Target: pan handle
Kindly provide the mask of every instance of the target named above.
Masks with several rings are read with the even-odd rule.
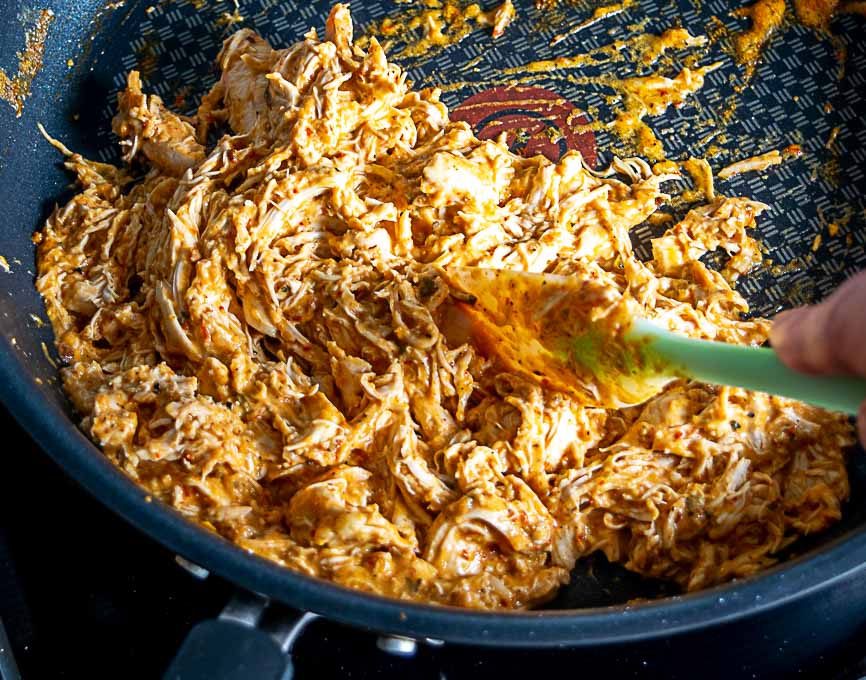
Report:
[[[190,631],[164,676],[164,680],[245,680],[252,678],[267,680],[291,680],[293,676],[291,652],[294,643],[306,626],[318,616],[314,613],[279,610],[279,616],[269,616],[270,604],[266,598],[248,593],[238,592],[216,619],[200,622]]]

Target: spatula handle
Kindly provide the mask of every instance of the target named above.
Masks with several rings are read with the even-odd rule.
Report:
[[[818,377],[802,374],[785,366],[772,349],[698,340],[668,331],[641,319],[633,327],[629,335],[643,335],[650,343],[651,348],[671,364],[676,374],[712,384],[726,385],[788,397],[834,411],[855,415],[866,398],[866,379],[843,376]]]

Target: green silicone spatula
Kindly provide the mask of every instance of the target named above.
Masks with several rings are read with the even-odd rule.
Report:
[[[470,321],[472,334],[489,354],[495,354],[512,370],[531,376],[537,381],[570,393],[587,403],[613,408],[640,404],[658,393],[666,384],[678,378],[690,378],[703,382],[738,387],[792,398],[824,408],[854,415],[866,397],[866,380],[848,377],[811,377],[785,367],[772,349],[694,339],[668,330],[639,316],[637,305],[620,295],[602,270],[588,270],[575,277],[456,266],[443,272],[451,285],[468,295],[460,307]]]

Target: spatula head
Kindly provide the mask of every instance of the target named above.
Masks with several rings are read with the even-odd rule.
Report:
[[[545,386],[568,393],[584,403],[609,408],[619,408],[641,403],[658,393],[673,377],[665,372],[666,364],[652,351],[652,339],[642,334],[641,339],[630,338],[628,331],[638,311],[637,304],[628,296],[621,293],[608,273],[600,269],[586,269],[574,277],[459,266],[444,272],[451,285],[472,297],[458,305],[470,320],[473,338],[483,353],[496,356],[508,370],[525,375]]]

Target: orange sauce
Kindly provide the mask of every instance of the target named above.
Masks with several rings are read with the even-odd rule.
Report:
[[[40,10],[34,22],[25,32],[25,49],[18,53],[18,65],[17,72],[11,76],[0,67],[0,97],[8,102],[15,110],[18,117],[22,116],[24,103],[31,93],[31,85],[42,65],[45,46],[49,27],[55,16],[50,9]]]

